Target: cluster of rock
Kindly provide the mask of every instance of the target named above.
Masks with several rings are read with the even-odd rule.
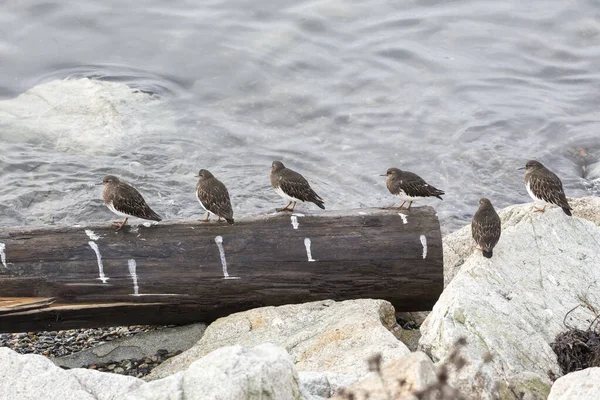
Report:
[[[569,218],[558,208],[547,209],[545,213],[534,213],[530,204],[510,207],[500,212],[504,234],[491,259],[483,258],[472,241],[468,226],[444,238],[445,290],[430,314],[401,315],[405,318],[426,317],[420,327],[420,339],[398,325],[394,308],[387,301],[366,299],[341,302],[327,301],[256,309],[219,319],[206,328],[199,341],[181,354],[166,361],[142,379],[78,368],[65,371],[43,356],[22,355],[0,347],[0,398],[109,400],[118,399],[325,399],[416,399],[415,395],[443,383],[466,399],[600,399],[600,368],[589,368],[564,375],[550,344],[566,329],[563,320],[570,310],[566,323],[571,327],[587,329],[600,308],[600,198],[572,199],[574,218]],[[456,355],[456,343],[462,341],[460,367],[448,362]]]

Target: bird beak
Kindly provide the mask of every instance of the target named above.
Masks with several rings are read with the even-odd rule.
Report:
[[[378,176],[387,176],[387,174],[381,174]]]
[[[517,170],[523,170],[527,168],[525,167],[519,167],[521,168],[517,168]]]
[[[96,186],[103,185],[103,182],[100,182],[95,184]]]

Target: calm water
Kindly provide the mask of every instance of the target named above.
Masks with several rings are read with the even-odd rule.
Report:
[[[0,208],[2,225],[72,224],[114,219],[100,201],[101,188],[93,185],[106,173],[118,174],[136,185],[156,211],[168,218],[200,218],[200,210],[193,194],[197,169],[208,168],[229,187],[236,216],[270,210],[285,203],[271,190],[268,182],[271,160],[279,159],[306,176],[331,209],[388,205],[394,204],[380,175],[390,166],[411,170],[448,193],[443,201],[426,201],[438,209],[445,233],[468,222],[482,196],[489,197],[497,208],[529,200],[518,167],[531,157],[541,160],[562,178],[568,195],[575,197],[598,193],[600,149],[600,3],[596,1],[433,1],[247,0],[126,2],[114,0],[67,2],[9,0],[0,3]],[[78,98],[78,89],[60,82],[36,97],[46,104],[10,100],[38,85],[59,79],[81,77],[126,84],[143,92],[134,96],[115,89],[98,95],[91,87],[81,88],[82,100],[102,96],[105,106],[89,109]],[[298,208],[316,210],[312,204]]]

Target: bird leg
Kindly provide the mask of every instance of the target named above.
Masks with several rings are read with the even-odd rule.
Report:
[[[292,211],[292,213],[297,203],[298,202],[294,201],[292,207],[293,208],[289,211]]]
[[[210,213],[208,212],[207,211],[206,216],[205,218],[200,220],[202,222],[209,222]]]
[[[276,208],[277,213],[278,212],[287,211],[292,211],[288,208],[292,202],[291,200],[285,207],[281,208]]]
[[[396,208],[400,209],[403,209],[403,207],[406,202],[406,201],[405,199],[401,205]]]
[[[410,209],[412,205],[413,201],[410,201],[407,209]]]
[[[545,212],[545,209],[547,205],[544,205],[543,208],[540,209],[534,206],[535,209],[534,212],[543,212],[541,213]]]
[[[117,222],[113,223],[113,225],[116,229],[116,232],[120,230],[126,223],[128,221],[128,217],[122,222]]]

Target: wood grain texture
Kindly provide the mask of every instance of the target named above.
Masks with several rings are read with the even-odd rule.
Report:
[[[389,300],[399,311],[429,311],[443,290],[443,255],[440,229],[435,210],[430,207],[418,207],[410,210],[380,209],[375,208],[300,214],[280,213],[242,218],[233,225],[192,221],[168,221],[150,226],[126,226],[118,233],[108,225],[84,227],[53,227],[0,230],[0,243],[4,243],[7,267],[0,266],[0,293],[3,297],[52,298],[57,302],[43,308],[0,315],[0,332],[9,332],[125,324],[177,324],[212,320],[229,314],[254,308],[329,299],[337,300],[372,298]],[[217,236],[221,238],[229,279],[225,277]],[[95,245],[101,257],[105,283],[100,277]],[[307,253],[306,239],[310,239],[311,262]]]

